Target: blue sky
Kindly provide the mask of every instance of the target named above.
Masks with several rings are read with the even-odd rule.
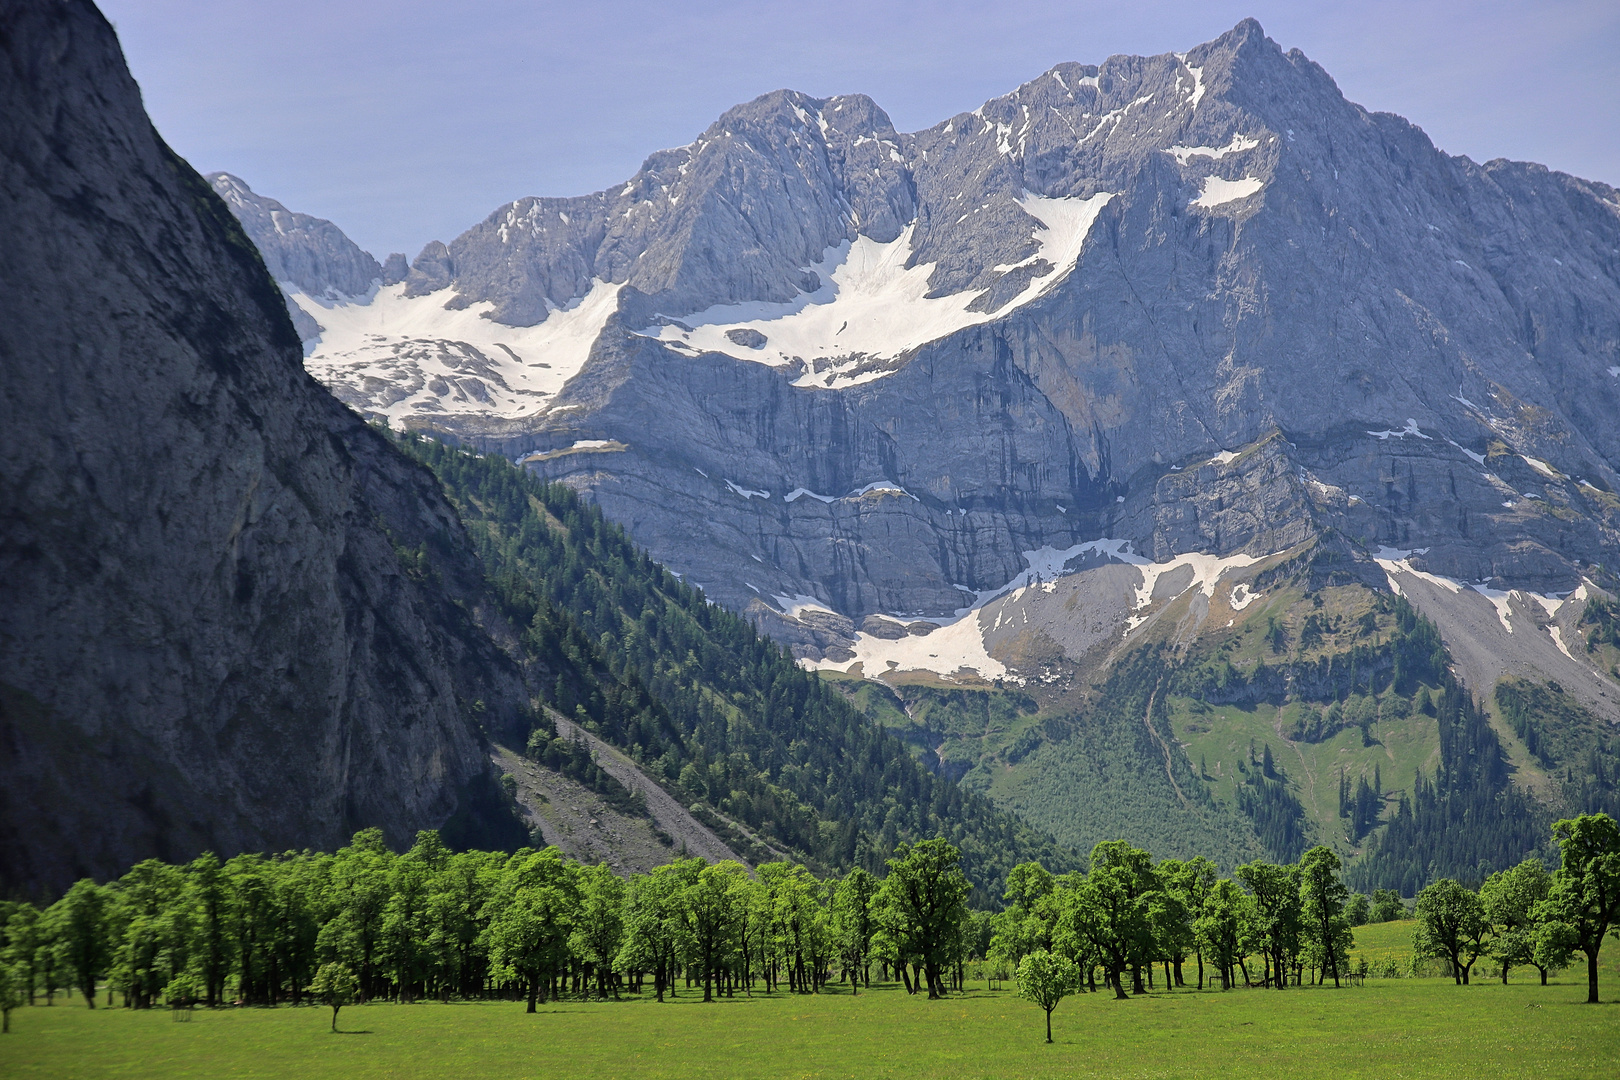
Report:
[[[451,238],[513,197],[584,194],[624,180],[652,150],[687,143],[729,106],[783,86],[820,96],[864,91],[888,111],[899,130],[916,130],[1003,93],[1063,60],[1098,63],[1111,54],[1182,51],[1253,15],[1284,48],[1297,47],[1330,71],[1351,101],[1411,118],[1443,149],[1478,159],[1517,157],[1620,186],[1620,4],[1612,0],[1513,2],[1112,2],[711,2],[454,0],[103,0],[158,129],[199,171],[230,170],[290,207],[331,219],[377,256]]]

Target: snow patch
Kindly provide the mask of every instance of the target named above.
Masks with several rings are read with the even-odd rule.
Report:
[[[1499,620],[1508,633],[1513,633],[1513,628],[1510,622],[1511,611],[1510,606],[1511,592],[1494,589],[1479,583],[1473,583],[1469,586],[1490,601],[1496,609]]]
[[[832,364],[814,363],[794,385],[809,387],[854,386],[889,374],[894,368],[871,364],[894,359],[922,344],[997,318],[1044,295],[1075,267],[1096,216],[1114,196],[1107,192],[1085,198],[1049,198],[1027,194],[1018,203],[1036,221],[1030,235],[1039,252],[1004,272],[1043,260],[1053,268],[1031,279],[1024,289],[993,312],[967,310],[983,293],[972,290],[940,297],[927,296],[934,263],[909,266],[915,222],[888,244],[863,236],[827,249],[821,261],[805,269],[816,273],[823,286],[786,303],[752,302],[717,306],[646,333],[671,344],[684,345],[773,366],[832,359]],[[726,335],[737,329],[753,329],[766,337],[766,344],[755,349],[737,345]]]
[[[1484,465],[1486,460],[1485,455],[1469,450],[1452,440],[1447,439],[1448,442],[1472,460],[1479,465]]]
[[[1205,88],[1202,79],[1203,66],[1195,67],[1187,63],[1185,54],[1177,54],[1178,58],[1193,77],[1194,85],[1190,95],[1190,104],[1195,111],[1204,94]]]
[[[909,634],[897,639],[880,638],[862,633],[857,635],[854,660],[801,662],[807,668],[846,670],[853,663],[860,662],[869,679],[892,670],[928,670],[948,677],[968,668],[982,678],[1002,678],[1008,675],[1007,667],[986,652],[978,607],[974,609],[923,636]]]
[[[747,499],[758,497],[768,500],[770,496],[770,492],[766,490],[757,490],[744,488],[727,479],[723,478],[726,486],[733,492]]]
[[[304,362],[310,374],[362,411],[381,414],[393,425],[418,414],[474,414],[513,419],[535,415],[587,361],[592,346],[616,308],[620,286],[597,280],[586,294],[562,308],[552,306],[546,320],[532,327],[509,327],[485,317],[495,306],[486,300],[459,310],[446,310],[447,290],[420,297],[405,297],[405,284],[376,288],[366,300],[317,298],[295,291],[288,295],[324,328],[317,345]]]
[[[1409,561],[1412,555],[1425,553],[1430,549],[1403,550],[1380,546],[1374,554],[1374,559],[1384,571],[1392,590],[1399,595],[1403,593],[1395,573],[1400,572],[1407,573],[1449,590],[1454,593],[1460,593],[1463,587],[1462,583],[1414,568]]]
[[[1249,591],[1249,585],[1245,582],[1240,582],[1232,587],[1229,596],[1229,604],[1233,611],[1241,611],[1255,600],[1260,598],[1261,594]]]
[[[1560,474],[1551,466],[1543,460],[1525,455],[1521,455],[1526,462],[1534,469],[1548,478],[1556,480],[1561,478]]]
[[[1259,177],[1249,176],[1234,181],[1215,176],[1203,178],[1201,194],[1188,205],[1212,208],[1243,200],[1261,191],[1265,185]]]
[[[1203,146],[1172,146],[1162,151],[1174,157],[1180,166],[1186,167],[1190,159],[1197,157],[1206,157],[1219,160],[1229,155],[1257,148],[1259,144],[1258,140],[1252,137],[1234,134],[1226,146],[1218,148]]]
[[[1135,591],[1133,612],[1142,612],[1153,603],[1153,589],[1162,575],[1189,565],[1195,574],[1188,589],[1196,588],[1212,599],[1218,583],[1227,572],[1260,561],[1246,554],[1223,557],[1200,554],[1180,555],[1160,564],[1133,553],[1131,541],[1106,537],[1059,550],[1049,546],[1022,552],[1027,569],[997,589],[975,591],[959,584],[956,588],[975,597],[969,606],[957,610],[952,621],[930,620],[941,626],[925,636],[908,635],[898,641],[857,633],[853,660],[802,662],[804,667],[842,670],[859,661],[870,678],[891,670],[926,670],[949,676],[967,667],[986,679],[1010,676],[1006,666],[989,655],[985,648],[981,612],[991,602],[1010,595],[1014,601],[1027,588],[1055,591],[1057,580],[1071,573],[1066,567],[1083,556],[1097,557],[1138,567],[1143,579]],[[1240,582],[1230,593],[1233,610],[1240,610],[1259,597]],[[1140,613],[1127,621],[1126,634],[1147,619]],[[1008,613],[1004,608],[991,630],[997,629]],[[777,597],[778,604],[785,606],[792,598]]]
[[[794,618],[798,618],[806,611],[815,611],[831,614],[835,614],[832,609],[814,597],[805,594],[787,595],[775,594],[771,598],[784,613]]]
[[[1431,440],[1430,436],[1424,434],[1419,430],[1416,420],[1409,417],[1405,428],[1398,431],[1387,430],[1381,431],[1370,431],[1366,433],[1382,441],[1391,437],[1404,438],[1414,436],[1424,440]]]
[[[831,503],[837,501],[837,497],[818,494],[800,486],[784,496],[784,502],[791,503],[802,497],[808,497],[824,503]]]

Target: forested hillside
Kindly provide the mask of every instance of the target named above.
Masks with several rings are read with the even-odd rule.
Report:
[[[1324,568],[1334,553],[1313,545],[1257,571],[1255,590],[1265,595],[1195,636],[1184,633],[1189,598],[1167,605],[1141,644],[1118,647],[1071,682],[949,687],[918,672],[892,675],[893,684],[832,673],[823,676],[869,716],[891,727],[920,756],[1077,849],[1118,836],[1181,858],[1203,853],[1228,868],[1258,856],[1291,862],[1313,844],[1330,844],[1346,862],[1347,879],[1363,889],[1391,887],[1410,897],[1438,876],[1476,881],[1534,855],[1549,859],[1545,827],[1558,812],[1610,810],[1615,786],[1603,725],[1558,688],[1517,680],[1503,683],[1494,698],[1505,723],[1499,736],[1476,689],[1459,683],[1439,630],[1404,598]],[[1514,779],[1510,727],[1529,748],[1547,797],[1538,799]],[[1598,617],[1591,638],[1607,640]]]
[[[1025,823],[915,762],[900,740],[871,722],[752,627],[658,565],[566,486],[541,481],[497,456],[481,456],[407,435],[399,445],[437,474],[479,548],[494,589],[513,625],[526,628],[522,643],[543,703],[616,745],[743,851],[750,841],[729,819],[821,870],[861,867],[876,871],[900,843],[944,836],[957,846],[980,899],[998,896],[1007,871],[1020,860],[1037,859],[1050,866],[1072,867],[1079,859]]]

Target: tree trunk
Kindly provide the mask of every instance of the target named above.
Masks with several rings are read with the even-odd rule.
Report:
[[[1049,1044],[1053,1043],[1051,1031],[1051,1023],[1050,1019],[1052,1010],[1049,1007],[1046,1011],[1046,1042]]]
[[[1507,985],[1509,973],[1509,962],[1505,961],[1502,964],[1501,979],[1502,985]]]
[[[331,1031],[336,1033],[336,1021],[339,1012],[340,1006],[333,1005],[331,1024]]]
[[[1588,975],[1589,987],[1587,1002],[1594,1004],[1599,1003],[1598,982],[1598,948],[1594,947],[1586,951],[1588,962]]]
[[[531,1014],[536,1013],[536,1001],[539,990],[539,977],[530,977],[528,980],[528,988],[526,1013]]]
[[[1197,955],[1198,981],[1197,987],[1201,992],[1204,988],[1204,965],[1201,950],[1198,950]]]
[[[1110,978],[1113,984],[1115,990],[1116,1000],[1127,1000],[1127,995],[1123,987],[1123,969],[1110,972]]]

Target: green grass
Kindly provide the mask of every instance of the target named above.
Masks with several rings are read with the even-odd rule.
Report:
[[[21,1008],[13,1014],[13,1034],[0,1038],[0,1075],[8,1078],[197,1077],[485,1078],[704,1077],[1182,1077],[1206,1074],[1290,1077],[1613,1077],[1620,1052],[1620,1005],[1584,1006],[1584,985],[1567,975],[1552,987],[1484,983],[1458,988],[1446,980],[1369,980],[1364,988],[1159,993],[1119,1003],[1104,995],[1083,995],[1063,1001],[1054,1015],[1055,1045],[1046,1047],[1040,1010],[1009,992],[976,991],[932,1004],[890,986],[852,999],[847,993],[729,1000],[707,1006],[685,993],[676,1003],[554,1004],[529,1017],[518,1003],[350,1007],[340,1015],[341,1035],[327,1033],[329,1012],[321,1008],[200,1011],[191,1023],[174,1023],[164,1011],[88,1010],[75,1006]],[[1604,997],[1620,994],[1609,976]]]
[[[1375,766],[1380,769],[1387,801],[1410,789],[1417,770],[1432,774],[1439,759],[1438,724],[1426,716],[1374,723],[1371,727],[1374,745],[1365,747],[1359,729],[1344,730],[1320,743],[1292,742],[1282,734],[1291,727],[1290,705],[1281,709],[1269,704],[1201,706],[1186,698],[1171,698],[1172,727],[1195,768],[1203,761],[1216,799],[1233,803],[1237,785],[1243,778],[1236,765],[1247,758],[1252,739],[1257,757],[1264,745],[1270,744],[1277,766],[1286,773],[1312,827],[1312,841],[1331,845],[1345,858],[1360,852],[1360,845],[1352,845],[1345,834],[1346,824],[1338,815],[1340,769],[1353,783],[1362,776],[1373,779]]]

